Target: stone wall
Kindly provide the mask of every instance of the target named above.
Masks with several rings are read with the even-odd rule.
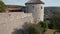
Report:
[[[26,23],[26,22],[30,23],[29,22],[33,23],[33,20],[31,12],[30,14],[22,12],[15,12],[13,13],[0,13],[0,34],[12,34],[12,31],[13,33],[15,29],[20,29],[24,26],[22,25]]]

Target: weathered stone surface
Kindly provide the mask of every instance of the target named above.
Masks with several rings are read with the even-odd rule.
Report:
[[[31,22],[32,23],[33,22],[32,15],[33,14],[30,14],[26,13],[28,14],[21,12],[18,13],[18,12],[15,13],[0,13],[0,34],[12,34],[12,31],[13,33],[15,29],[21,29],[26,22]]]

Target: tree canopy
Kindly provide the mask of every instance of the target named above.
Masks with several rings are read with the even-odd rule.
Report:
[[[24,29],[26,30],[28,34],[42,34],[46,32],[48,28],[48,23],[46,22],[40,22],[37,24],[30,24]]]
[[[6,6],[3,1],[0,0],[0,12],[5,12]]]
[[[30,34],[40,34],[40,27],[38,25],[34,24],[29,24],[27,28],[26,29],[27,33]]]
[[[53,15],[50,20],[50,23],[53,24],[53,29],[54,29],[60,32],[60,14],[58,15]]]

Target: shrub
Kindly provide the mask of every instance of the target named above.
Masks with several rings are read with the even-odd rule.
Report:
[[[42,32],[43,32],[47,31],[48,27],[48,22],[44,21],[46,22],[39,22],[38,24],[42,30]]]
[[[60,32],[60,15],[55,15],[51,17],[50,22],[52,25],[53,23],[53,29],[55,29],[55,30]]]
[[[29,24],[27,28],[26,29],[27,33],[30,34],[40,34],[40,27],[38,25],[34,24]]]

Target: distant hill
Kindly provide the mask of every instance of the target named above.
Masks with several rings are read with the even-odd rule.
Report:
[[[58,13],[60,13],[60,7],[45,7],[45,12],[48,11],[48,12],[52,12],[53,14]]]
[[[45,18],[48,18],[52,16],[53,15],[55,15],[60,14],[60,7],[45,7],[44,10],[45,14]]]

